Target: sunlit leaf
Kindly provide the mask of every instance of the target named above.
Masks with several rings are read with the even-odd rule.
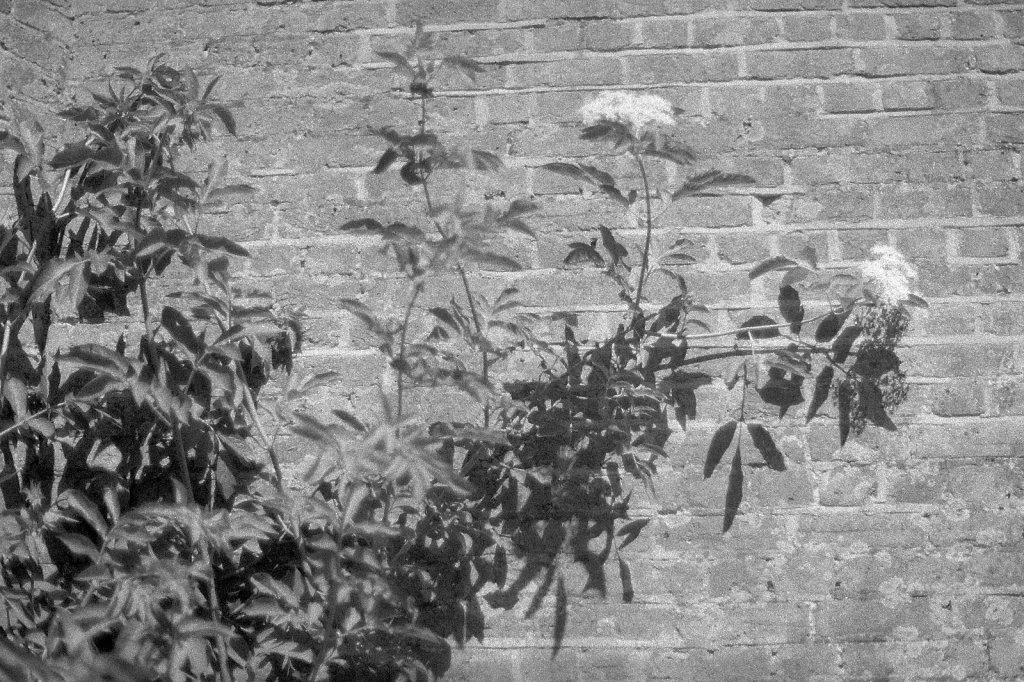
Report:
[[[787,270],[798,265],[796,262],[783,256],[775,256],[755,265],[748,274],[749,279],[753,280],[770,272],[780,270]]]

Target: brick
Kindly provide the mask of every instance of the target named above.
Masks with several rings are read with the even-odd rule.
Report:
[[[912,228],[903,230],[895,231],[896,247],[909,259],[916,263],[923,259],[945,259],[946,249],[946,235],[932,228]]]
[[[618,59],[602,58],[593,59],[577,59],[529,64],[514,64],[508,67],[508,78],[510,87],[560,86],[574,85],[614,85],[622,82],[622,68]]]
[[[799,77],[804,78],[823,78],[851,73],[855,70],[853,50],[845,48],[822,48],[824,49],[778,50],[752,52],[747,54],[747,69],[751,78],[762,79],[773,79]]]
[[[994,38],[1001,37],[996,13],[966,12],[957,12],[952,15],[951,28],[951,38],[959,40],[989,40]]]
[[[742,10],[749,10],[783,12],[801,10],[838,10],[842,8],[842,0],[738,0],[737,9]]]
[[[675,18],[648,20],[642,24],[643,43],[645,47],[660,48],[676,48],[689,46],[688,30],[692,20]]]
[[[978,187],[975,192],[978,214],[983,215],[1006,216],[1024,214],[1024,192],[1018,183],[993,183],[990,185]]]
[[[850,7],[863,8],[868,8],[885,7],[890,8],[913,7],[942,7],[955,6],[958,0],[851,0]]]
[[[983,73],[1000,74],[1014,73],[1024,71],[1024,46],[1013,45],[1009,46],[992,46],[976,47],[974,51],[977,69]]]
[[[643,84],[669,83],[674,84],[684,84],[698,82],[731,80],[738,77],[738,61],[735,54],[665,54],[663,55],[635,56],[624,58],[630,83]]]
[[[1024,37],[1024,11],[1017,10],[1015,11],[1002,11],[998,13],[1003,23],[1004,28],[1003,35],[1010,40]]]
[[[1020,80],[1000,80],[996,85],[996,95],[1000,104],[1007,106],[1024,107],[1024,81]]]
[[[839,469],[829,472],[819,491],[819,501],[822,506],[860,506],[876,495],[878,483],[876,473],[868,468],[859,467]]]
[[[884,110],[891,111],[924,110],[934,108],[934,103],[932,97],[932,92],[927,82],[913,82],[902,81],[894,83],[882,83],[882,102]]]
[[[937,47],[926,45],[908,43],[893,47],[873,47],[863,48],[860,53],[864,66],[860,73],[866,76],[891,76],[962,73],[967,71],[972,67],[971,53],[967,48],[957,47]]]
[[[937,108],[944,110],[977,110],[986,108],[988,96],[988,87],[986,83],[977,81],[932,81],[931,86],[933,98]]]
[[[824,110],[829,113],[858,113],[874,111],[877,107],[874,100],[875,90],[874,86],[848,83],[841,84],[828,84],[823,86]]]
[[[977,416],[985,412],[985,399],[984,384],[979,381],[958,379],[943,387],[933,387],[931,399],[931,412],[937,416],[946,417]]]
[[[980,121],[975,117],[963,114],[926,114],[897,116],[874,121],[866,141],[871,148],[900,148],[914,146],[952,146],[968,143],[979,138],[981,133]]]
[[[583,48],[596,51],[607,51],[627,48],[633,45],[634,23],[622,21],[589,21],[582,24],[581,29],[581,43]]]
[[[896,14],[892,16],[896,27],[896,38],[903,40],[938,40],[941,36],[943,15],[930,13],[914,12],[915,13]]]
[[[983,313],[982,332],[1001,335],[1015,335],[1024,333],[1024,316],[1019,315],[1019,310],[1014,304],[1004,303],[989,304],[982,308]]]
[[[879,186],[876,196],[877,206],[876,219],[917,219],[927,217],[966,217],[972,214],[972,198],[969,188],[944,186],[924,187],[917,185],[899,185],[895,186]]]
[[[832,36],[830,16],[824,15],[796,15],[790,16],[784,15],[778,19],[782,25],[782,37],[789,42],[817,42],[829,40]]]
[[[746,45],[758,45],[773,42],[778,36],[778,28],[774,19],[751,18],[709,19],[698,19],[693,22],[693,47],[716,47]]]
[[[1021,116],[1013,114],[996,114],[985,117],[986,136],[989,142],[998,145],[1019,144],[1024,142],[1024,121]]]
[[[1002,228],[966,228],[957,231],[959,247],[959,255],[963,257],[978,258],[996,258],[1008,256],[1010,250],[1007,232]]]
[[[396,22],[402,26],[409,26],[416,22],[450,24],[462,22],[475,22],[494,21],[498,16],[498,10],[499,4],[497,0],[486,0],[482,2],[464,3],[457,0],[398,0],[396,7]]]
[[[879,14],[870,13],[844,12],[836,17],[835,37],[842,40],[871,41],[884,40],[887,36],[887,31],[885,17]]]

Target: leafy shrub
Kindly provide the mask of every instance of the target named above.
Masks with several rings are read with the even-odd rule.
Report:
[[[729,530],[740,508],[743,477],[740,443],[747,439],[770,468],[783,471],[786,463],[767,425],[746,416],[752,394],[784,411],[803,400],[803,381],[816,375],[808,420],[834,395],[842,441],[869,422],[894,429],[888,414],[907,394],[895,347],[906,326],[913,270],[892,250],[881,250],[859,278],[822,272],[809,249],[798,259],[774,257],[752,268],[751,279],[780,271],[779,316],[754,315],[738,329],[713,333],[699,318],[706,311],[686,285],[691,243],[682,237],[664,254],[652,253],[658,206],[755,180],[717,171],[696,172],[672,191],[650,185],[649,164],[693,165],[696,155],[670,134],[675,111],[661,98],[607,93],[586,108],[582,137],[630,158],[642,184],[628,189],[598,167],[560,162],[544,165],[636,213],[645,238],[637,260],[606,226],[591,241],[570,244],[566,267],[596,267],[617,286],[625,309],[618,330],[607,339],[583,340],[573,315],[538,316],[521,305],[515,287],[488,298],[472,288],[471,269],[521,269],[496,243],[509,230],[533,236],[525,218],[538,207],[526,199],[477,203],[437,196],[437,172],[497,172],[503,164],[496,155],[451,144],[429,127],[434,80],[447,70],[472,78],[484,68],[470,58],[436,55],[431,36],[419,28],[405,53],[378,53],[409,79],[408,95],[421,114],[415,130],[376,129],[385,147],[373,173],[397,169],[402,181],[423,195],[422,225],[359,219],[339,228],[374,235],[407,283],[398,313],[388,318],[356,299],[338,302],[374,334],[396,380],[375,424],[338,407],[327,418],[304,412],[301,403],[340,375],[293,376],[291,359],[301,349],[301,316],[240,287],[230,276],[233,260],[248,257],[241,245],[200,231],[204,211],[253,192],[245,185],[224,185],[227,162],[213,163],[202,180],[180,170],[182,155],[210,139],[215,124],[234,134],[235,120],[193,73],[154,58],[144,70],[121,68],[106,93],[61,115],[81,125],[85,136],[46,159],[41,127],[24,114],[0,135],[0,147],[14,151],[15,224],[1,229],[0,449],[4,455],[0,590],[6,616],[0,623],[0,671],[11,680],[91,678],[193,680],[432,679],[448,669],[449,644],[483,637],[483,608],[514,605],[527,585],[540,584],[526,612],[533,615],[554,591],[556,652],[568,618],[562,561],[583,562],[592,588],[605,590],[605,566],[614,556],[627,602],[634,592],[624,550],[650,520],[629,516],[634,483],[650,490],[672,426],[697,416],[698,389],[719,379],[708,369],[714,360],[737,359],[720,378],[739,393],[736,417],[721,425],[709,445],[703,472],[709,477],[734,445],[722,530]],[[55,344],[51,327],[130,315],[135,302],[140,326],[111,344]],[[476,417],[443,420],[409,410],[409,391],[451,387],[468,397]],[[304,438],[317,456],[301,481],[286,486],[276,449],[281,436]],[[188,274],[191,284],[166,297],[158,313],[149,283],[171,269]],[[462,286],[445,304],[420,309],[427,289],[452,275]],[[512,358],[531,358],[538,370],[530,380],[500,381],[500,366]],[[800,291],[829,291],[829,311],[806,320]],[[664,303],[650,297],[652,278],[668,278],[676,292]],[[734,337],[734,345],[716,353],[691,347],[691,341]],[[262,392],[273,378],[281,385],[273,403]],[[817,321],[813,342],[800,334]]]

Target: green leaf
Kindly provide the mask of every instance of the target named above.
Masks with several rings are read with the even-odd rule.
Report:
[[[755,266],[748,274],[749,279],[753,280],[770,272],[780,270],[787,270],[798,265],[796,262],[783,256],[776,256],[765,260]]]
[[[455,68],[462,73],[475,82],[477,74],[485,72],[485,68],[480,62],[464,56],[458,55],[446,56],[442,61],[442,64],[449,65]]]
[[[851,396],[849,390],[840,385],[835,395],[839,422],[839,427],[840,445],[843,446],[847,440],[851,429]]]
[[[807,422],[811,421],[817,412],[827,399],[829,394],[832,381],[834,377],[834,370],[831,365],[827,365],[821,371],[815,381],[815,390],[808,408],[806,419]]]
[[[80,515],[101,537],[105,537],[108,532],[108,526],[97,506],[80,491],[74,489],[70,489],[63,494],[64,500],[68,507]]]
[[[625,524],[616,532],[616,536],[624,538],[617,549],[622,550],[638,538],[640,534],[650,522],[650,518],[636,519]]]
[[[569,265],[584,262],[589,262],[602,267],[605,263],[604,259],[594,246],[581,242],[574,242],[569,245],[570,250],[563,262]]]
[[[850,314],[849,310],[838,313],[831,311],[821,320],[815,332],[815,340],[820,343],[832,340],[839,332],[846,320]]]
[[[568,613],[568,598],[563,576],[560,573],[557,579],[555,610],[555,619],[553,637],[552,658],[555,657],[561,648],[566,632]]]
[[[88,162],[94,162],[110,168],[115,168],[119,166],[123,158],[121,152],[116,146],[110,145],[95,148],[83,143],[66,146],[52,157],[48,164],[54,169],[73,168]]]
[[[852,325],[845,329],[833,342],[832,347],[833,361],[838,364],[845,362],[849,356],[856,338],[860,335],[861,331],[860,326]]]
[[[75,555],[87,557],[94,563],[99,560],[99,553],[93,542],[81,534],[64,532],[55,533],[56,538],[60,541]]]
[[[770,433],[764,425],[760,424],[748,423],[747,428],[753,444],[770,468],[776,471],[785,471],[786,468],[783,455],[776,445]]]
[[[618,560],[620,579],[623,591],[622,600],[626,603],[631,603],[635,597],[630,565],[620,556]]]
[[[575,165],[566,163],[556,162],[545,164],[539,167],[545,170],[586,183],[594,184],[594,181],[590,175],[585,172]]]
[[[161,317],[161,324],[176,341],[183,346],[194,356],[202,352],[204,345],[196,335],[191,324],[180,311],[171,306],[164,306]]]
[[[713,189],[730,186],[750,184],[754,183],[754,178],[743,174],[729,173],[716,170],[710,170],[692,176],[686,180],[682,186],[671,195],[673,201],[685,197],[707,192]]]
[[[800,333],[804,316],[804,308],[801,302],[799,294],[795,288],[789,285],[785,285],[780,288],[778,299],[778,304],[781,315],[790,325],[791,332],[795,334]]]
[[[13,376],[8,376],[3,381],[3,394],[7,399],[12,409],[17,420],[22,420],[27,413],[27,402],[28,394],[26,384],[20,379]]]
[[[206,249],[212,251],[220,251],[235,256],[247,258],[251,257],[250,253],[236,242],[225,237],[200,234],[192,235],[192,239]]]
[[[32,293],[28,300],[29,304],[42,301],[55,292],[61,279],[70,274],[74,269],[84,267],[86,261],[79,259],[56,259],[47,261],[43,267],[37,274],[31,285]]]
[[[737,420],[730,420],[717,429],[710,443],[704,466],[703,474],[705,479],[709,478],[714,472],[726,451],[733,440],[738,424]]]
[[[390,147],[381,155],[372,171],[373,174],[379,174],[385,172],[394,162],[400,158],[400,154],[394,147]]]
[[[233,136],[237,136],[237,126],[234,118],[229,109],[222,105],[216,104],[209,107],[219,119],[227,132]]]
[[[742,499],[744,474],[743,476],[740,448],[738,443],[731,467],[725,503],[725,509],[723,521],[723,533],[727,532],[731,527],[738,512]]]
[[[740,331],[736,333],[736,338],[741,340],[764,339],[774,338],[780,336],[777,321],[770,317],[765,315],[753,315],[741,324]]]
[[[617,264],[623,261],[628,255],[628,250],[617,241],[611,231],[605,225],[600,225],[599,228],[603,246],[611,257],[613,264]]]

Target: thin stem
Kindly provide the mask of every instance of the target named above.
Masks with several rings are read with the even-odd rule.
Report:
[[[643,290],[647,275],[653,226],[653,220],[650,187],[645,165],[640,154],[634,152],[634,156],[640,169],[644,190],[646,230],[644,247],[635,301],[637,312],[642,312],[642,302]]]
[[[410,298],[405,311],[399,339],[399,352],[398,357],[399,363],[397,393],[397,405],[396,414],[397,420],[401,419],[403,408],[403,399],[404,391],[403,372],[405,368],[405,352],[407,341],[407,333],[412,311],[418,298],[424,289],[422,282],[417,281],[414,287],[413,294]]]
[[[243,386],[242,392],[244,404],[259,435],[264,447],[267,451],[275,472],[276,482],[276,486],[279,493],[284,493],[283,478],[282,470],[280,464],[273,442],[267,435],[264,429],[253,400],[248,386]]]
[[[219,625],[221,613],[219,599],[216,586],[216,575],[208,544],[204,539],[201,546],[202,558],[209,567],[210,571],[208,586],[209,591],[211,615],[214,623]],[[219,674],[221,682],[233,682],[228,666],[228,654],[224,636],[218,633],[215,637],[217,648]]]

